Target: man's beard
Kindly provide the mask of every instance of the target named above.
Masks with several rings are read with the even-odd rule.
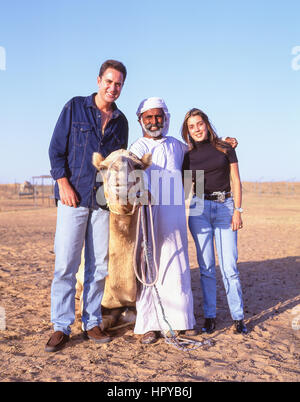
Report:
[[[165,124],[156,123],[158,124],[152,125],[151,123],[146,125],[141,120],[142,127],[145,133],[154,138],[161,136],[163,131],[164,125]],[[151,131],[151,129],[153,126],[156,127],[160,128],[159,129],[154,131]]]

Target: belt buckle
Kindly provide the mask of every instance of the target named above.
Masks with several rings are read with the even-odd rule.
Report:
[[[225,201],[225,192],[215,192],[211,194],[217,197],[217,200],[216,201],[220,203],[224,203]]]

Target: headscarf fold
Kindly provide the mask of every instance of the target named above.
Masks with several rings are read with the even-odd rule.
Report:
[[[162,132],[162,136],[163,136],[167,135],[169,127],[170,117],[170,113],[169,115],[168,109],[163,99],[158,97],[151,97],[144,99],[140,104],[136,113],[139,119],[141,115],[141,114],[150,109],[156,108],[160,108],[163,109],[165,116],[164,126]]]

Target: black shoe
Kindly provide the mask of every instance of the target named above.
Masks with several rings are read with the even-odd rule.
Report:
[[[243,321],[244,320],[235,320],[234,323],[236,330],[237,333],[246,334],[248,333],[247,327],[246,326]]]
[[[150,331],[146,333],[142,336],[142,337],[140,341],[143,344],[150,344],[154,343],[158,340],[159,336],[159,332],[157,331]]]
[[[216,327],[216,322],[215,318],[206,318],[204,324],[204,326],[202,328],[202,332],[208,333],[209,334],[213,333]]]

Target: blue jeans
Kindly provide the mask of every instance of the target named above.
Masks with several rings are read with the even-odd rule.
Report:
[[[227,198],[223,204],[215,201],[205,200],[200,201],[202,208],[199,208],[199,214],[195,213],[197,206],[191,204],[190,208],[189,227],[196,246],[198,264],[200,269],[202,290],[204,302],[204,312],[205,318],[216,318],[216,276],[214,246],[214,238],[216,246],[219,262],[221,272],[231,316],[233,320],[240,320],[244,318],[243,307],[242,292],[237,265],[238,252],[237,251],[237,231],[232,231],[231,224],[234,206],[232,198]],[[195,201],[196,197],[192,199]]]
[[[85,245],[85,256],[82,322],[85,330],[88,330],[100,324],[102,320],[101,309],[101,303],[104,290],[105,278],[108,273],[108,246],[109,224],[109,212],[101,209],[96,210],[83,207],[79,207],[75,208],[64,205],[59,201],[57,211],[57,222],[55,238],[55,270],[51,290],[51,320],[54,325],[54,330],[63,332],[68,335],[71,333],[70,325],[75,321],[75,294],[76,276],[81,260],[81,256],[83,245]]]

